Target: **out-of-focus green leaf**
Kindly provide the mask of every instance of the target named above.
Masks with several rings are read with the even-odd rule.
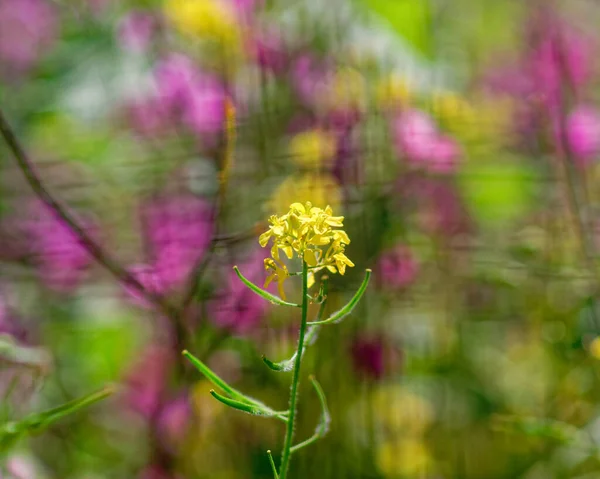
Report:
[[[487,225],[497,225],[517,218],[528,211],[533,205],[536,184],[539,184],[539,174],[521,159],[506,159],[498,158],[491,162],[480,162],[474,161],[464,166],[458,177],[459,184],[470,211],[478,222]]]
[[[19,421],[10,421],[0,426],[0,453],[3,453],[13,446],[23,435],[41,432],[55,422],[66,416],[74,413],[99,401],[113,394],[115,388],[107,387],[99,391],[87,395],[46,411],[32,414]]]
[[[429,0],[357,0],[359,4],[371,11],[390,25],[390,27],[418,52],[426,57],[431,58],[433,55],[433,48],[431,30],[431,9]]]

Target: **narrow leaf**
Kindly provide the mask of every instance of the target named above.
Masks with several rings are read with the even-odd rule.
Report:
[[[255,403],[251,404],[226,397],[211,389],[210,393],[214,398],[230,407],[247,413],[252,415],[266,417],[276,417],[281,419],[285,419],[278,413],[263,405]]]
[[[221,389],[225,392],[234,397],[241,399],[245,396],[244,395],[230,386],[223,380],[218,376],[207,366],[200,360],[193,355],[189,351],[185,350],[181,353],[185,357],[196,367],[198,371],[202,374],[215,386]]]
[[[291,448],[291,452],[295,452],[302,448],[307,446],[315,442],[326,435],[329,430],[331,419],[324,392],[314,376],[310,376],[310,380],[318,396],[321,405],[322,411],[320,420],[313,435],[309,438]]]
[[[300,308],[302,305],[285,301],[279,297],[272,294],[260,288],[250,281],[244,277],[236,266],[233,267],[237,275],[240,279],[247,287],[258,295],[262,297],[272,303],[277,305],[286,306],[296,307]]]
[[[273,362],[264,356],[262,358],[263,362],[271,369],[278,372],[288,372],[293,370],[297,352],[291,358],[278,362]],[[316,322],[321,321],[325,311],[328,289],[328,277],[324,276],[321,284],[319,296],[321,298],[319,312],[318,311]],[[305,341],[305,346],[304,351],[306,351],[306,347],[312,345],[316,340],[320,326],[310,326],[306,332]]]
[[[355,294],[349,302],[340,310],[335,313],[327,319],[322,321],[309,322],[307,324],[312,326],[329,324],[338,322],[351,313],[362,297],[368,285],[372,271],[368,268],[365,272],[365,276],[361,285]]]
[[[270,450],[268,450],[267,453],[270,463],[274,477],[274,479],[279,479],[279,475],[278,475],[276,467],[273,459],[272,454]]]

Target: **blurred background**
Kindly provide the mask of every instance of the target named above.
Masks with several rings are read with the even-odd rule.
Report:
[[[304,360],[297,441],[312,435],[321,410],[306,377],[315,374],[326,393],[333,421],[328,436],[293,456],[292,478],[555,479],[600,477],[600,268],[600,72],[598,68],[600,4],[590,0],[119,0],[0,0],[0,282],[0,333],[6,346],[0,353],[0,421],[19,419],[111,384],[117,387],[111,398],[71,416],[4,452],[0,477],[18,479],[195,479],[272,478],[265,450],[279,456],[285,431],[281,423],[228,410],[209,395],[210,384],[180,356],[187,348],[237,388],[281,410],[286,408],[291,374],[271,372],[261,361],[262,354],[279,361],[294,353],[299,321],[297,311],[271,305],[244,288],[232,271],[233,264],[259,285],[266,279],[258,237],[271,214],[284,214],[292,202],[309,201],[342,216],[351,241],[346,251],[356,266],[331,279],[328,309],[335,311],[356,291],[367,267],[374,276],[361,304],[341,324],[324,327]],[[288,298],[298,298],[300,285],[293,277],[286,286]]]

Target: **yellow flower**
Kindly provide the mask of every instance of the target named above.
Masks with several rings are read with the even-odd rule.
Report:
[[[270,283],[274,280],[277,282],[279,295],[282,299],[286,299],[285,293],[283,287],[285,280],[289,277],[289,273],[287,267],[282,263],[271,258],[265,258],[264,263],[265,269],[270,272],[264,284],[264,288],[267,288]]]
[[[285,212],[290,204],[296,201],[303,203],[309,201],[313,204],[330,205],[334,211],[340,211],[342,202],[342,193],[339,185],[335,177],[327,173],[320,173],[311,171],[306,173],[293,175],[284,180],[275,191],[267,206],[270,213],[281,213]]]
[[[175,27],[183,33],[216,41],[230,47],[240,43],[240,27],[232,10],[218,0],[166,0],[165,13]]]
[[[301,167],[312,169],[318,169],[326,167],[330,167],[336,151],[336,143],[333,135],[327,133],[321,130],[314,130],[296,134],[290,142],[290,153],[292,162]]]
[[[280,248],[290,260],[295,253],[300,258],[311,268],[313,272],[326,268],[331,272],[343,275],[347,266],[355,266],[344,253],[345,246],[351,242],[345,231],[333,229],[343,227],[343,216],[333,216],[332,208],[328,206],[324,209],[313,206],[309,201],[305,203],[294,203],[290,205],[288,213],[281,216],[272,215],[269,219],[270,228],[259,237],[260,246],[265,247],[273,239],[271,251],[272,259],[265,259],[265,267],[274,271],[268,282],[277,278],[281,292],[282,283],[289,275],[285,266],[281,264],[279,254]],[[328,245],[325,253],[321,248]]]
[[[407,105],[413,97],[406,81],[397,76],[388,76],[381,80],[376,86],[375,95],[376,103],[380,108],[385,109]]]
[[[596,337],[591,341],[589,345],[589,349],[591,356],[595,358],[596,359],[600,359],[600,337]]]
[[[429,451],[426,445],[422,440],[409,438],[396,441],[383,443],[377,450],[376,459],[377,465],[379,469],[384,475],[393,477],[398,476],[416,477],[426,473],[432,464],[432,459]]]
[[[366,95],[366,85],[364,77],[358,70],[348,67],[338,69],[334,74],[331,83],[331,87],[327,89],[323,99],[324,104],[331,108],[359,108],[365,103]]]

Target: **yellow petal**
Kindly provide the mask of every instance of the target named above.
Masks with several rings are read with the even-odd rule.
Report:
[[[314,251],[308,249],[304,251],[304,261],[310,266],[316,266],[317,264],[317,258]]]
[[[260,247],[265,247],[267,244],[271,236],[271,230],[268,231],[260,235],[259,240],[259,244],[262,246]]]

